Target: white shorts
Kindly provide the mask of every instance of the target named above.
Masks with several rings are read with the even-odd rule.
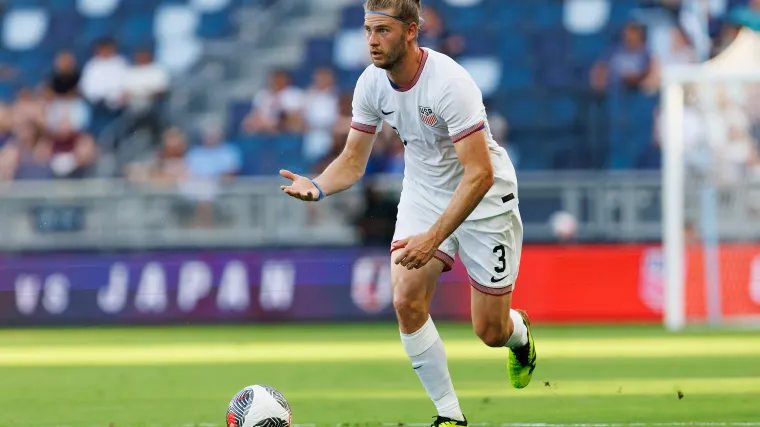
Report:
[[[454,263],[454,257],[458,254],[468,273],[471,286],[479,291],[493,295],[503,295],[512,292],[518,275],[523,236],[523,228],[519,209],[516,207],[506,213],[488,218],[464,221],[457,230],[442,243],[434,256],[445,264],[444,271],[450,271]],[[399,206],[393,242],[428,231],[438,219],[438,214],[407,197],[402,196]]]

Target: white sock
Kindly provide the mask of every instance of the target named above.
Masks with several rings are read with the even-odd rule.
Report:
[[[412,334],[401,334],[402,343],[415,371],[438,411],[438,415],[460,421],[464,420],[448,369],[446,356],[442,341],[430,316],[424,326]]]
[[[527,326],[526,326],[522,317],[516,310],[510,309],[510,316],[513,322],[514,326],[513,332],[506,344],[505,347],[514,348],[518,348],[523,346],[527,344],[528,342]]]

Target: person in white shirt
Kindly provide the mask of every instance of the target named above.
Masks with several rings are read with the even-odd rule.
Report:
[[[305,125],[304,154],[307,160],[312,161],[318,160],[327,154],[332,144],[332,138],[331,131],[339,116],[338,91],[335,85],[333,70],[326,67],[315,69],[312,86],[305,92],[303,113]]]
[[[94,57],[87,62],[84,67],[80,84],[83,95],[90,103],[97,105],[104,105],[113,110],[119,110],[123,105],[124,84],[129,66],[125,58],[117,52],[116,44],[110,39],[103,39],[97,43]]]
[[[244,120],[243,125],[244,131],[249,134],[262,133],[299,132],[303,129],[303,101],[304,95],[302,90],[291,85],[288,73],[279,69],[270,76],[270,88],[260,91],[255,97],[252,104],[252,110]]]
[[[509,378],[514,387],[523,388],[529,384],[536,365],[536,352],[526,312],[511,309],[511,298],[518,272],[522,243],[522,223],[520,218],[515,170],[506,152],[492,137],[480,90],[466,70],[449,57],[428,48],[420,48],[417,41],[420,22],[420,0],[368,0],[365,4],[365,29],[372,62],[358,80],[353,96],[353,120],[344,151],[314,180],[283,170],[280,174],[293,182],[281,187],[286,194],[305,201],[316,201],[349,188],[363,176],[375,138],[384,120],[397,132],[405,147],[405,171],[394,239],[391,245],[393,297],[403,346],[419,378],[439,412],[433,426],[467,426],[449,375],[444,347],[429,313],[429,306],[437,280],[442,272],[449,270],[458,252],[470,276],[473,327],[476,333],[487,346],[507,348]]]
[[[127,70],[124,81],[124,87],[125,97],[129,110],[137,113],[141,113],[151,109],[168,92],[170,79],[167,71],[159,64],[154,61],[152,50],[145,48],[141,48],[135,53],[134,60],[134,64]]]

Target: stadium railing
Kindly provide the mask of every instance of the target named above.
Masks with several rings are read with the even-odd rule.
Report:
[[[300,246],[352,246],[361,242],[353,221],[364,206],[363,183],[316,204],[304,203],[283,195],[279,188],[283,181],[280,177],[246,177],[220,186],[191,181],[179,187],[165,188],[137,186],[122,180],[22,181],[4,184],[0,189],[0,250],[11,251],[39,250],[146,249],[188,247],[277,247]],[[610,242],[631,241],[659,241],[661,237],[661,186],[659,173],[649,171],[607,172],[524,172],[519,174],[519,194],[526,241],[549,242],[557,240],[550,222],[553,214],[564,210],[577,220],[579,228],[573,240]],[[372,179],[373,186],[395,201],[401,188],[401,177],[394,175],[379,175]],[[195,220],[196,207],[205,200],[211,201],[216,222],[209,226],[199,226]]]

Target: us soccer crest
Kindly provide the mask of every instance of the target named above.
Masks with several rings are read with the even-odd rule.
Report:
[[[419,108],[420,116],[423,122],[428,125],[431,126],[437,125],[438,121],[433,111],[430,107],[424,107],[420,106]]]

